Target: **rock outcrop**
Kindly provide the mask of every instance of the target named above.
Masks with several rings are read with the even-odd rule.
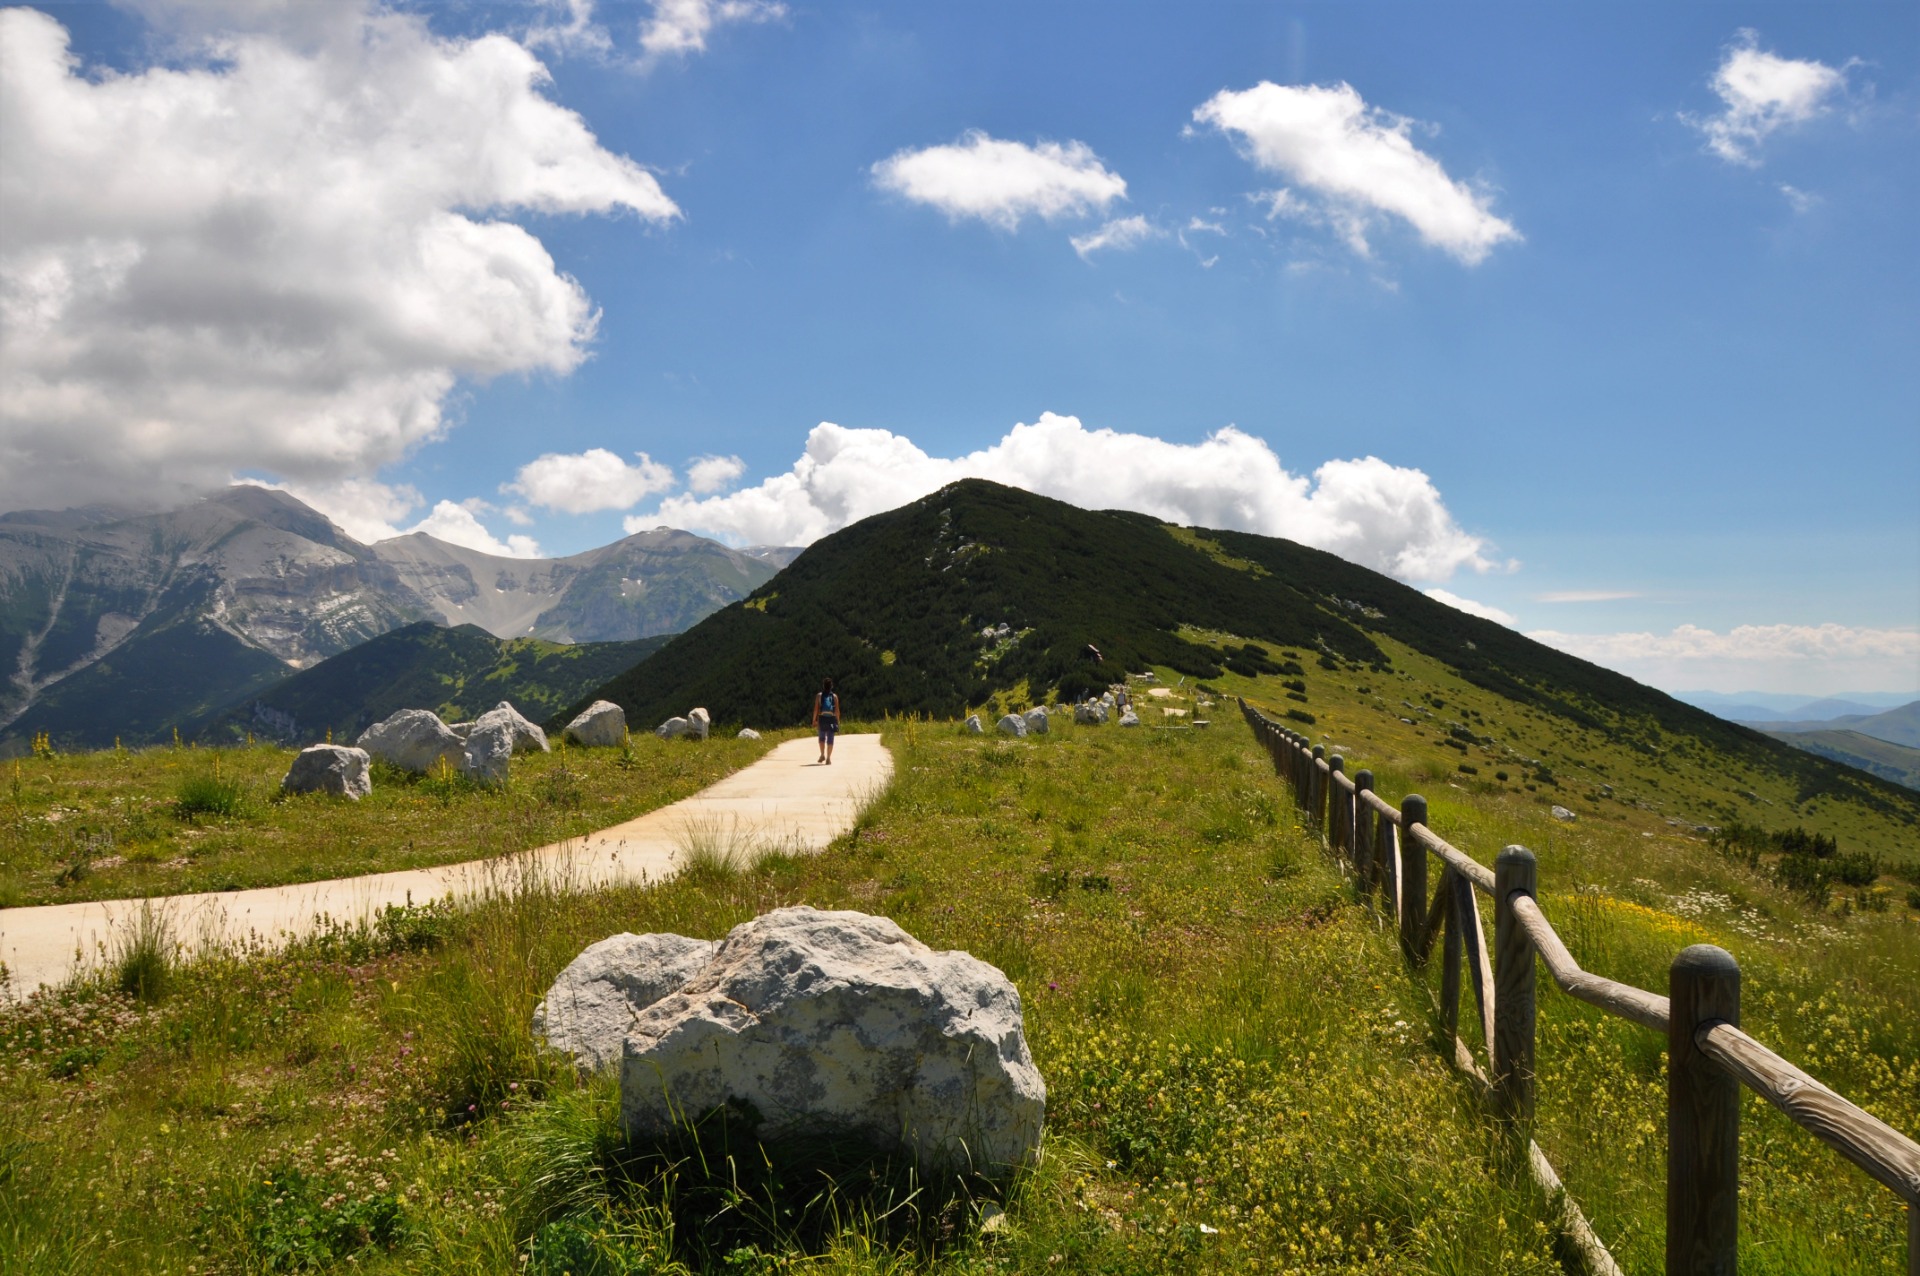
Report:
[[[611,701],[599,700],[594,702],[568,723],[563,732],[564,739],[586,747],[607,747],[621,745],[626,737],[626,723],[623,709]]]
[[[935,952],[885,918],[799,906],[771,912],[733,929],[705,968],[683,987],[640,1011],[625,1041],[621,1075],[621,1116],[630,1135],[645,1138],[727,1104],[757,1115],[757,1136],[840,1135],[905,1146],[924,1168],[954,1167],[1001,1174],[1031,1159],[1044,1119],[1045,1087],[1026,1046],[1019,993],[999,970],[963,952]]]
[[[304,749],[297,755],[282,782],[282,791],[289,793],[324,793],[356,800],[371,793],[370,756],[364,749],[320,743]]]
[[[433,770],[443,761],[456,768],[462,767],[463,742],[433,711],[405,708],[369,728],[355,742],[359,748],[402,769],[423,774]]]
[[[561,971],[533,1013],[533,1033],[552,1047],[571,1055],[581,1072],[614,1071],[621,1064],[623,1043],[639,1012],[683,986],[702,970],[718,949],[719,943],[670,934],[623,933],[589,946]]]

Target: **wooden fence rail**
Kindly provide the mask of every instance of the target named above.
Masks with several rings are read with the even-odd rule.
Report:
[[[1369,900],[1377,895],[1396,926],[1405,956],[1416,969],[1426,965],[1438,940],[1442,954],[1440,1013],[1455,1063],[1482,1084],[1492,1109],[1524,1152],[1535,1178],[1562,1209],[1561,1228],[1595,1272],[1618,1272],[1531,1137],[1535,1103],[1535,958],[1567,995],[1668,1037],[1667,1276],[1731,1276],[1737,1270],[1739,1088],[1748,1087],[1908,1203],[1907,1276],[1920,1276],[1920,1144],[1841,1097],[1739,1029],[1740,972],[1731,954],[1711,945],[1688,946],[1671,963],[1667,997],[1593,974],[1580,968],[1538,905],[1535,856],[1523,846],[1506,847],[1491,871],[1429,829],[1427,801],[1413,794],[1396,807],[1375,793],[1370,771],[1347,776],[1344,761],[1241,700],[1241,711],[1308,817]],[[1457,1034],[1463,984],[1471,987],[1487,1052],[1484,1067]],[[1494,939],[1489,948],[1473,892],[1488,894],[1494,905]],[[1440,876],[1430,897],[1427,889],[1428,856],[1440,862]]]

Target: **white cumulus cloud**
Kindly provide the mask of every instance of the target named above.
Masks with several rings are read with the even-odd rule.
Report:
[[[702,494],[717,492],[731,485],[745,472],[745,464],[739,456],[706,456],[695,459],[688,465],[687,487],[692,492]]]
[[[1820,695],[1845,690],[1905,690],[1920,686],[1920,629],[1857,627],[1829,623],[1818,625],[1775,624],[1738,626],[1722,632],[1686,623],[1668,632],[1569,633],[1551,630],[1528,631],[1528,637],[1665,689],[1746,690],[1775,691]]]
[[[903,150],[872,166],[872,174],[881,188],[942,211],[953,220],[972,217],[1011,231],[1028,215],[1049,219],[1101,212],[1126,194],[1126,182],[1106,167],[1086,144],[1077,141],[1028,144],[997,139],[975,129],[953,144]]]
[[[705,51],[710,32],[722,25],[771,21],[785,16],[785,5],[767,0],[655,0],[652,16],[642,25],[640,40],[643,51],[652,56],[683,55]]]
[[[1745,28],[1738,33],[1710,83],[1724,107],[1718,115],[1688,120],[1705,136],[1709,150],[1729,162],[1751,166],[1758,164],[1757,151],[1769,136],[1780,129],[1809,121],[1824,113],[1846,87],[1846,71],[1815,60],[1787,59],[1759,48],[1757,32]]]
[[[1083,260],[1088,260],[1094,252],[1105,250],[1123,251],[1134,248],[1150,239],[1158,237],[1165,233],[1150,223],[1145,216],[1134,215],[1109,221],[1087,234],[1069,237],[1072,247]]]
[[[509,535],[504,542],[493,536],[478,519],[477,512],[489,512],[491,508],[484,501],[472,500],[462,503],[442,499],[427,517],[406,530],[410,533],[422,532],[443,541],[499,556],[522,558],[541,558],[540,546],[532,537],[518,534]]]
[[[502,485],[501,492],[514,494],[539,507],[576,514],[605,510],[630,508],[649,496],[670,491],[676,482],[671,467],[653,461],[646,453],[636,453],[637,463],[630,463],[608,449],[596,448],[577,454],[545,454],[520,467],[513,482]]]
[[[157,17],[179,12],[186,62],[123,72],[80,64],[59,21],[29,8],[0,10],[0,457],[0,508],[107,500],[169,501],[249,472],[318,488],[369,475],[448,428],[442,405],[458,381],[515,372],[567,373],[583,359],[598,316],[578,283],[560,271],[539,239],[505,215],[626,212],[656,225],[679,214],[650,172],[600,146],[580,116],[545,97],[546,70],[524,46],[501,35],[442,40],[417,17],[344,1],[323,6],[148,6]],[[209,21],[230,11],[248,25],[202,38]]]
[[[1517,618],[1500,608],[1463,597],[1441,588],[1434,587],[1422,591],[1429,597],[1462,612],[1510,627],[1517,625]]]
[[[1312,195],[1311,214],[1330,223],[1357,252],[1368,252],[1366,232],[1376,215],[1387,214],[1404,220],[1427,242],[1468,265],[1478,265],[1500,243],[1521,238],[1512,223],[1492,213],[1490,195],[1449,177],[1440,162],[1413,145],[1414,121],[1368,105],[1350,84],[1289,86],[1263,82],[1247,90],[1220,92],[1196,109],[1193,118],[1233,136],[1257,168],[1280,175]],[[1292,190],[1267,194],[1275,214],[1299,210],[1306,197]]]
[[[1174,522],[1287,537],[1406,579],[1444,580],[1460,569],[1496,570],[1487,543],[1459,527],[1426,474],[1372,457],[1326,462],[1309,477],[1289,473],[1266,442],[1229,426],[1192,445],[1106,429],[1087,430],[1077,418],[1046,413],[1034,424],[1019,424],[992,446],[953,459],[931,456],[902,434],[822,423],[809,433],[804,453],[787,472],[735,492],[703,498],[685,494],[666,499],[656,512],[627,519],[629,533],[667,523],[746,544],[806,544],[860,519],[908,503],[958,479],[977,476],[1093,508],[1124,508]]]

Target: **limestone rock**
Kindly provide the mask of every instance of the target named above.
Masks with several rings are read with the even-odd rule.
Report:
[[[738,733],[738,738],[752,740],[757,740],[761,738],[761,733],[751,728],[742,727]]]
[[[581,1072],[614,1071],[621,1065],[623,1041],[639,1012],[684,985],[703,969],[719,947],[719,943],[676,935],[622,933],[589,946],[561,971],[533,1013],[533,1033],[552,1047],[572,1055]]]
[[[1556,804],[1550,810],[1552,818],[1562,821],[1574,821],[1578,818],[1576,814],[1567,808]]]
[[[474,725],[472,721],[447,723],[448,728],[459,740],[466,741]]]
[[[607,747],[621,745],[626,737],[626,723],[623,708],[609,701],[597,700],[568,723],[563,732],[563,738],[585,747]]]
[[[691,728],[689,721],[683,717],[674,717],[666,720],[655,729],[655,734],[664,739],[671,739],[680,737],[688,734]]]
[[[1008,714],[999,719],[996,727],[1001,733],[1021,738],[1025,737],[1027,733],[1027,725],[1025,719],[1018,715]]]
[[[481,784],[502,784],[508,779],[509,765],[514,752],[514,733],[509,725],[499,723],[482,727],[477,721],[463,748],[460,764],[460,772],[469,779]]]
[[[693,1118],[733,1101],[759,1116],[758,1137],[819,1134],[860,1136],[883,1146],[902,1142],[924,1168],[959,1166],[1000,1174],[1031,1159],[1044,1121],[1045,1086],[1027,1051],[1019,993],[999,970],[963,952],[935,952],[887,919],[849,911],[824,912],[801,906],[776,910],[733,929],[700,975],[639,1013],[625,1042],[621,1076],[621,1117],[630,1135],[647,1137],[667,1131],[677,1112]]]
[[[1036,707],[1028,710],[1024,716],[1025,725],[1029,733],[1040,734],[1046,734],[1048,730],[1048,720],[1049,716],[1045,707]]]
[[[711,727],[710,717],[707,710],[703,707],[696,707],[689,712],[687,716],[691,734],[702,741],[709,738]]]
[[[320,743],[304,749],[297,755],[282,782],[282,791],[289,793],[326,793],[356,800],[371,793],[370,754],[363,749]]]
[[[365,730],[354,743],[372,757],[381,758],[400,768],[418,773],[426,773],[436,768],[443,759],[456,768],[461,764],[462,742],[437,715],[427,710],[406,708]]]
[[[1129,707],[1121,715],[1118,721],[1118,725],[1123,728],[1132,727],[1138,727],[1142,724],[1139,716]]]
[[[472,732],[466,737],[471,741],[473,734],[483,731],[505,729],[510,735],[512,753],[550,752],[551,748],[543,729],[522,716],[509,702],[504,701],[474,720]]]
[[[984,728],[978,714],[967,716],[964,726],[967,733],[976,735],[984,733]]]
[[[1104,725],[1108,720],[1108,708],[1103,702],[1088,702],[1076,706],[1074,712],[1074,720],[1076,724],[1087,725]]]

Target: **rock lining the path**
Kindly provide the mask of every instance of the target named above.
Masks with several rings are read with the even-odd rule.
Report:
[[[364,749],[328,744],[317,744],[302,750],[295,758],[281,785],[282,791],[289,793],[322,793],[357,800],[371,793],[370,754]]]
[[[589,946],[562,970],[533,1014],[533,1033],[553,1048],[571,1055],[581,1073],[612,1072],[620,1066],[624,1039],[640,1011],[684,986],[709,963],[720,943],[675,935],[622,933]]]
[[[621,1118],[630,1136],[653,1137],[725,1105],[753,1116],[759,1138],[837,1134],[904,1146],[924,1169],[959,1168],[999,1174],[1030,1161],[1038,1144],[1047,1092],[1025,1043],[1020,995],[1002,972],[962,951],[935,952],[883,917],[800,906],[773,911],[735,928],[696,977],[639,1012],[624,1042],[621,1076]]]
[[[458,768],[462,765],[463,741],[431,710],[403,709],[367,729],[355,742],[357,747],[402,769],[423,774],[432,771],[444,760],[450,766]]]
[[[597,700],[570,721],[563,730],[563,739],[585,747],[610,747],[622,744],[626,738],[626,723],[624,711],[618,704],[604,700]]]

